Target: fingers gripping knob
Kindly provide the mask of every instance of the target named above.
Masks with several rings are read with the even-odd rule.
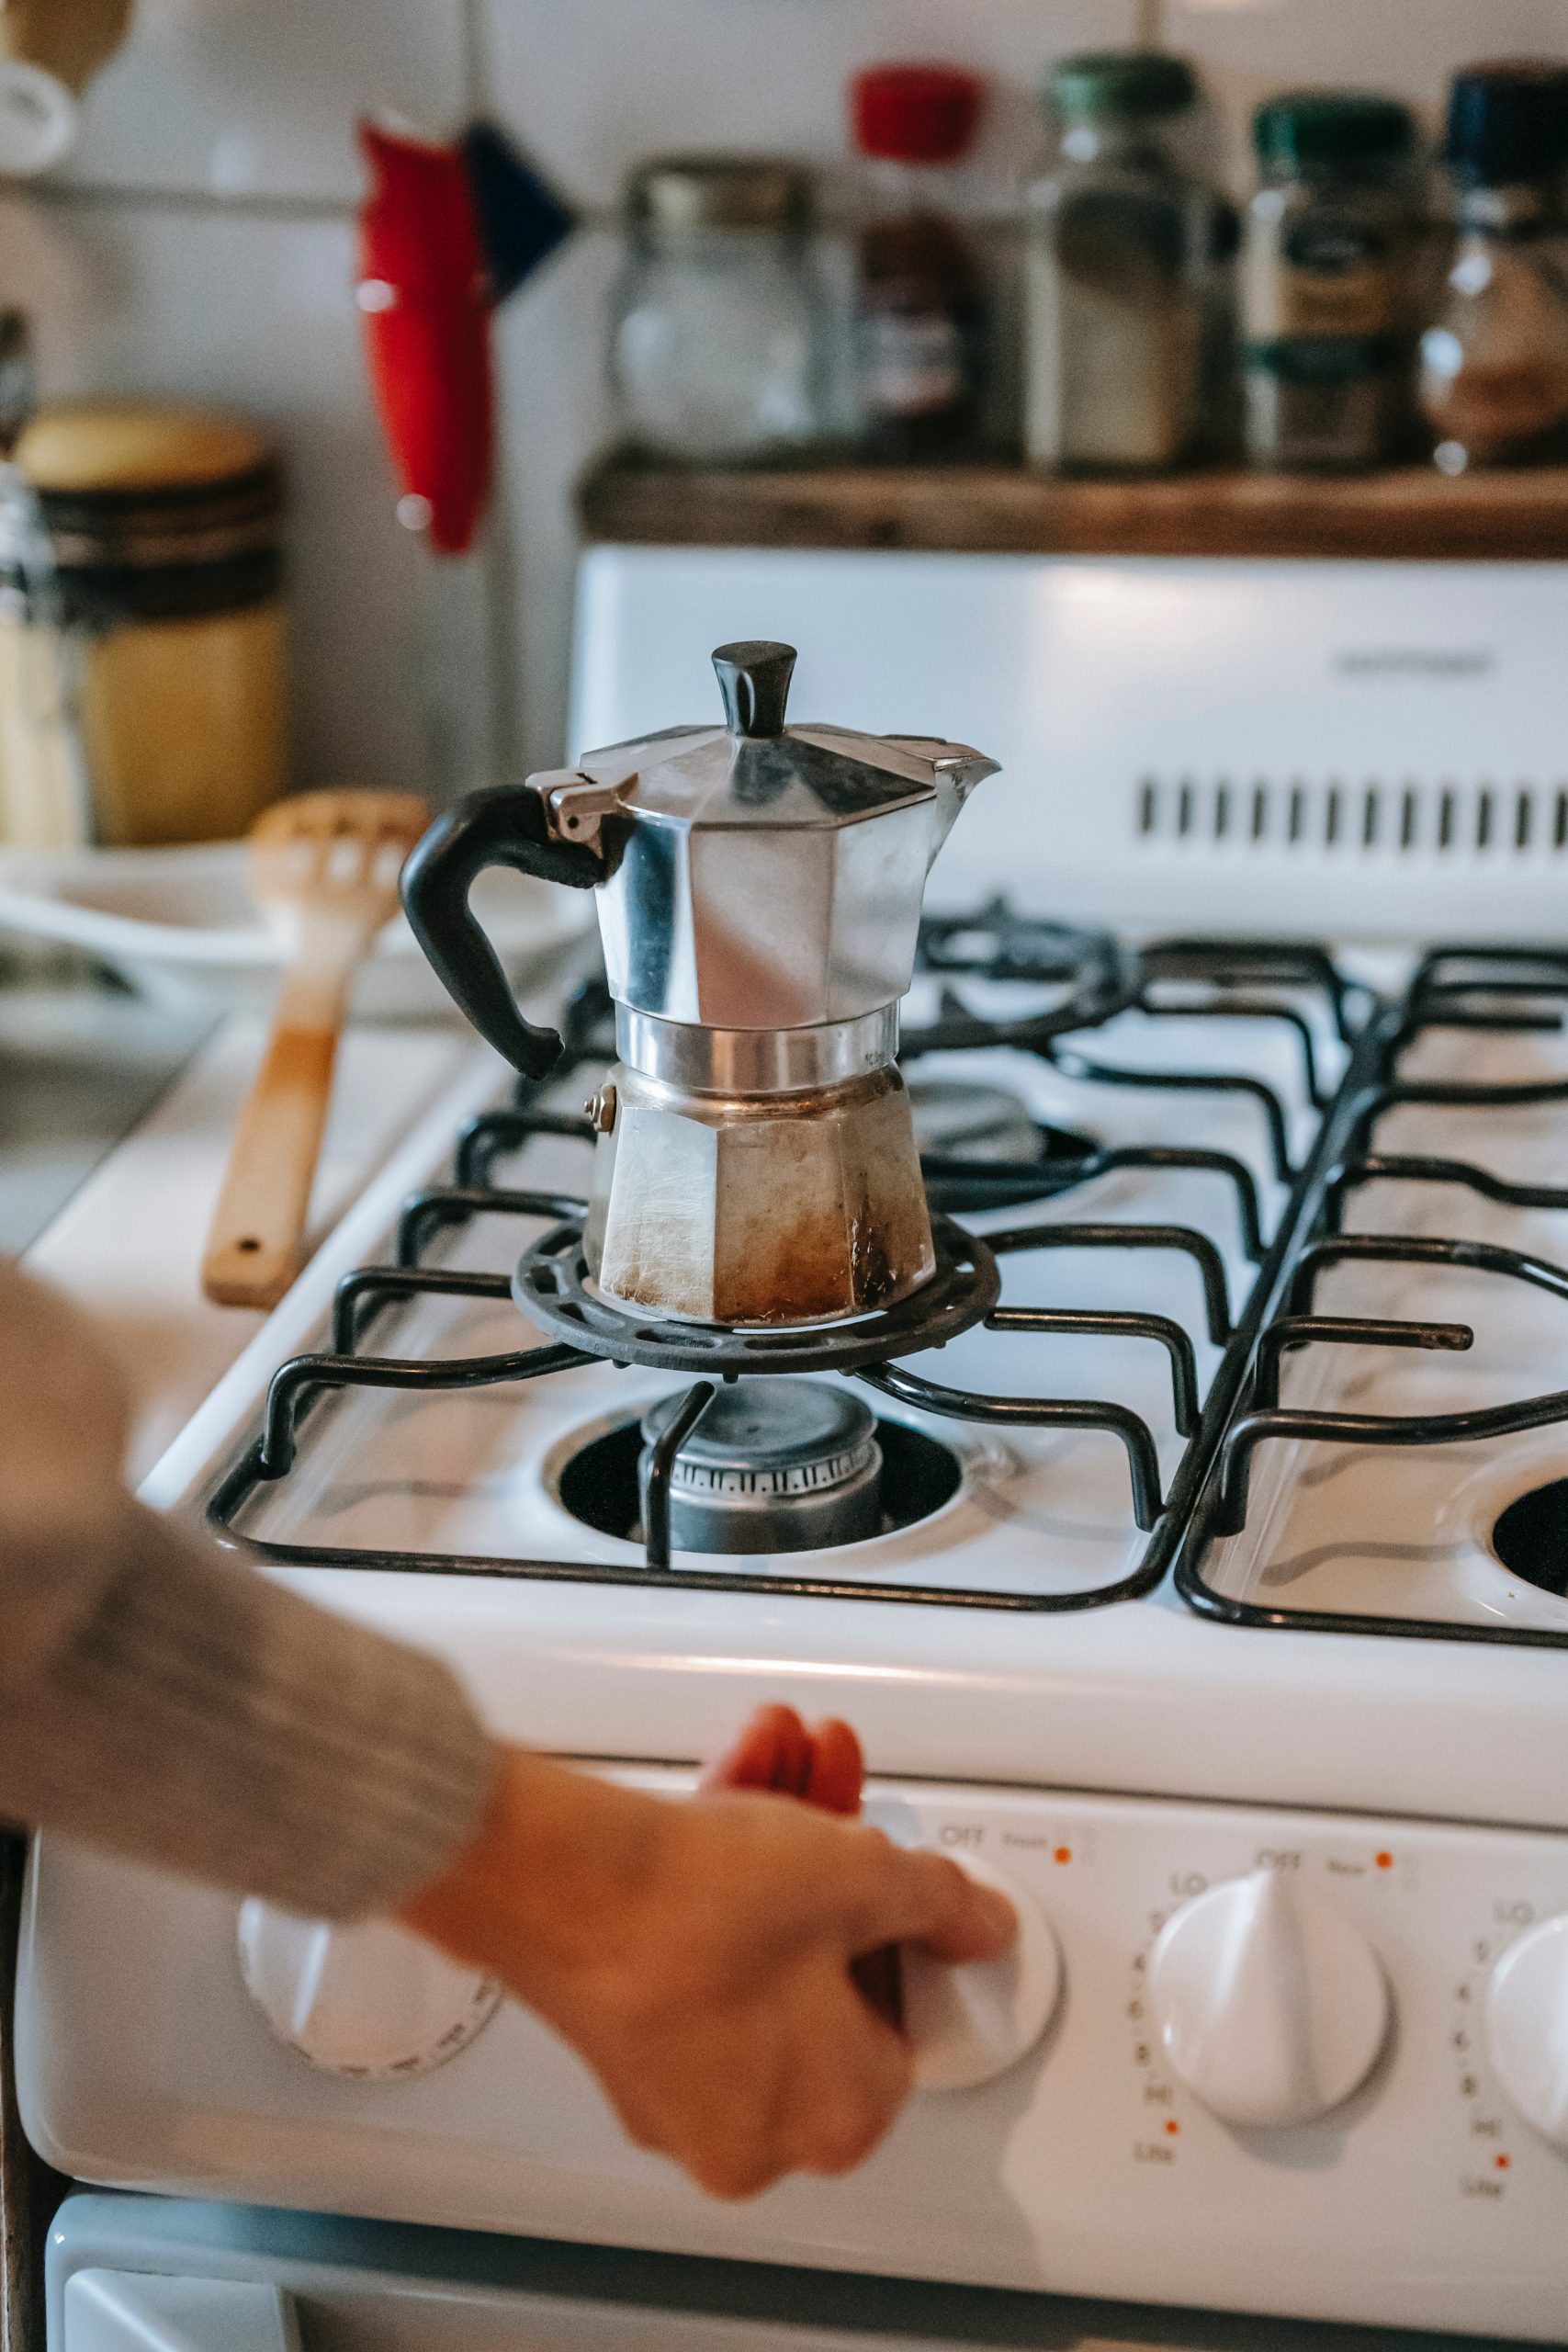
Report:
[[[1383,2045],[1391,2015],[1388,1987],[1376,1955],[1335,1905],[1280,1871],[1267,1871],[1210,1888],[1169,1920],[1154,1949],[1149,1989],[1168,2056],[1179,2078],[1222,2120],[1247,2128],[1288,2128],[1321,2118],[1348,2098],[1368,2076]]]
[[[401,1929],[378,1920],[346,1928],[299,1918],[253,1897],[243,1905],[239,1924],[239,1957],[246,1986],[273,2032],[325,2073],[354,2079],[395,2080],[423,2074],[446,2062],[472,2041],[500,2006],[500,1986],[447,1959]]]
[[[1062,1991],[1062,1963],[1056,1938],[1047,1919],[1030,1896],[984,1863],[965,1858],[963,1867],[971,1877],[1006,1895],[1018,1914],[1020,1930],[1014,1946],[998,1961],[950,1967],[908,1948],[902,1952],[904,2028],[914,2046],[914,2077],[918,2089],[952,2092],[980,2085],[1008,2071],[1035,2047],[1055,2015]]]

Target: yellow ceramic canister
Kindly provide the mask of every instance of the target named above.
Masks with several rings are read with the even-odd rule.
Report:
[[[39,497],[56,573],[46,613],[18,582],[0,604],[0,746],[28,738],[51,680],[79,779],[74,820],[67,791],[51,815],[45,776],[35,778],[29,797],[14,767],[10,795],[0,774],[0,834],[61,847],[74,820],[91,840],[115,846],[200,842],[238,836],[289,784],[281,536],[284,483],[274,444],[254,425],[225,414],[140,401],[91,400],[44,408],[20,438],[16,459]]]

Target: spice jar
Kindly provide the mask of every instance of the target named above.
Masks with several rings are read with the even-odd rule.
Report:
[[[862,214],[857,241],[853,341],[856,394],[863,441],[870,455],[896,461],[953,458],[976,439],[985,375],[987,309],[983,265],[973,244],[951,216],[950,175],[973,144],[983,102],[984,85],[971,74],[943,66],[900,65],[867,69],[851,87],[854,138],[864,164]]]
[[[1026,266],[1025,443],[1030,463],[1056,469],[1134,473],[1169,468],[1201,455],[1210,423],[1204,396],[1213,379],[1213,350],[1228,311],[1226,277],[1236,238],[1234,209],[1178,161],[1173,141],[1198,102],[1197,79],[1186,61],[1151,51],[1079,55],[1060,61],[1050,76],[1049,98],[1062,127],[1060,163],[1031,190]]]
[[[1561,189],[1568,160],[1568,70],[1558,64],[1510,62],[1469,68],[1453,82],[1446,159],[1458,190],[1457,239],[1441,305],[1421,345],[1420,401],[1436,439],[1436,463],[1455,475],[1472,466],[1527,461],[1568,454],[1568,281],[1562,265]]]
[[[284,492],[272,445],[251,425],[221,414],[130,401],[78,402],[42,411],[18,440],[15,461],[37,495],[54,571],[47,588],[13,544],[0,559],[0,833],[45,846],[85,836],[111,846],[186,842],[237,837],[288,784],[280,536]],[[85,783],[73,809],[50,795],[37,763],[28,771],[26,745],[39,743],[39,715],[47,718],[48,768],[64,776],[72,764],[60,748],[69,729]]]
[[[829,309],[810,250],[815,193],[809,174],[792,164],[746,157],[696,156],[657,159],[634,173],[626,198],[627,260],[612,299],[609,373],[623,431],[636,454],[669,461],[721,464],[774,461],[807,453],[823,438],[829,377]]]
[[[1398,101],[1369,93],[1324,91],[1279,96],[1258,109],[1253,128],[1261,183],[1247,212],[1242,278],[1247,450],[1256,465],[1349,471],[1386,460],[1410,439],[1414,413],[1414,356],[1425,238],[1425,212],[1415,119]]]

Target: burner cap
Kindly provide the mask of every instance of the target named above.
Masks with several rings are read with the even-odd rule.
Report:
[[[872,1410],[858,1396],[817,1381],[761,1377],[719,1389],[677,1453],[670,1478],[671,1542],[677,1550],[736,1553],[815,1549],[864,1539],[880,1532],[882,1456]],[[683,1391],[661,1399],[642,1419],[642,1477],[646,1479],[652,1447],[686,1400]]]

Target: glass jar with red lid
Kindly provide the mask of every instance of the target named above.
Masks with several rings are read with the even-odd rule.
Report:
[[[980,78],[952,65],[906,63],[872,67],[856,75],[851,93],[853,135],[863,166],[863,194],[858,221],[853,339],[854,376],[863,441],[868,455],[893,461],[937,460],[972,453],[979,437],[989,322],[986,270],[975,243],[953,218],[953,173],[973,147],[986,96]]]

